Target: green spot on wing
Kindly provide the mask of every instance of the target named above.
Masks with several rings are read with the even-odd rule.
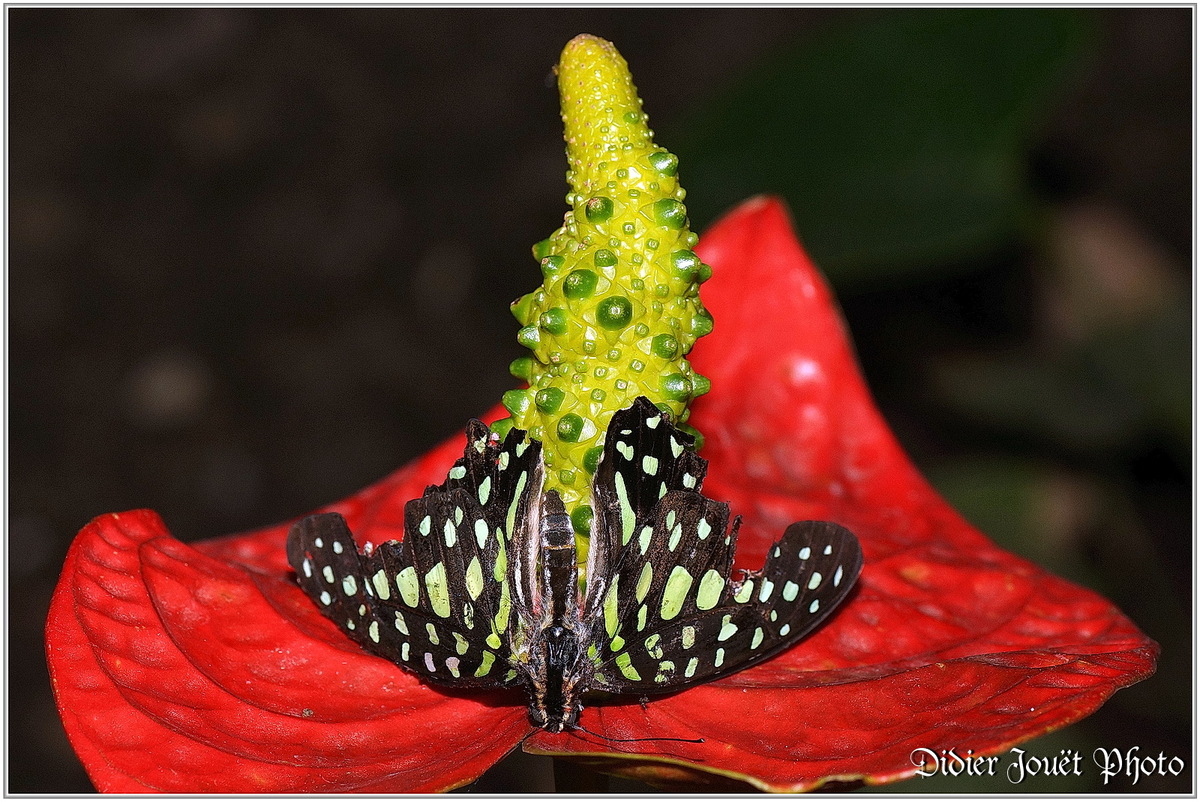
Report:
[[[643,567],[636,586],[635,593],[636,598],[639,603],[645,599],[653,579],[653,567],[648,561]]]
[[[613,575],[612,584],[608,589],[604,604],[604,610],[605,630],[610,638],[615,637],[618,625],[618,588],[619,576]]]
[[[444,562],[438,562],[425,576],[425,584],[433,611],[441,618],[448,618],[450,614],[450,599]]]
[[[468,593],[472,599],[477,599],[481,593],[483,588],[483,579],[481,566],[477,555],[472,558],[465,575],[465,583]]]
[[[415,567],[411,566],[405,568],[397,574],[396,579],[397,587],[405,604],[410,607],[416,607],[419,601],[420,591]]]
[[[639,547],[642,554],[645,555],[648,551],[653,533],[653,528],[650,526],[645,526],[639,536]]]
[[[387,579],[385,572],[381,569],[374,574],[372,578],[372,583],[380,600],[387,601],[390,597],[390,585]]]
[[[719,600],[721,592],[726,584],[718,571],[710,569],[702,577],[697,595],[696,606],[701,610],[709,610],[716,606]]]
[[[675,566],[667,580],[663,593],[663,597],[660,614],[664,620],[672,620],[678,615],[686,600],[687,594],[693,582],[693,576],[682,566]]]
[[[631,681],[640,681],[641,677],[635,668],[631,665],[631,655],[627,652],[623,652],[617,656],[615,662],[621,674]]]
[[[753,580],[747,580],[742,583],[734,597],[735,601],[743,604],[749,601],[752,595],[754,587]]]
[[[511,538],[511,533],[514,532],[516,512],[528,478],[528,471],[523,471],[518,479],[516,484],[512,502],[510,504],[506,519],[506,532]],[[517,446],[520,452],[520,445],[524,445],[524,443]]]
[[[483,653],[481,663],[477,670],[473,673],[475,677],[482,677],[487,675],[491,669],[495,659],[495,655],[491,652],[484,650]]]
[[[680,524],[676,524],[672,530],[669,540],[668,545],[669,550],[674,551],[678,546],[682,537],[682,527]]]
[[[619,502],[622,531],[622,545],[628,544],[635,526],[635,513],[629,501],[623,475],[618,471],[613,478],[617,497]]]
[[[511,608],[511,598],[508,583],[502,583],[501,598],[498,607],[498,611],[494,619],[495,629],[499,632],[503,632],[507,630],[509,617]]]
[[[493,576],[496,581],[504,582],[507,570],[507,559],[506,550],[502,541],[499,548],[493,568]]]

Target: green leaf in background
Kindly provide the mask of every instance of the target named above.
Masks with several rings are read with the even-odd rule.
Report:
[[[933,368],[932,390],[946,408],[959,417],[1053,447],[1099,458],[1106,454],[1135,451],[1143,442],[1163,442],[1182,466],[1189,462],[1191,441],[1190,342],[1187,335],[1192,319],[1187,298],[1175,297],[1155,307],[1154,312],[1119,326],[1109,326],[1068,347],[1044,352],[1029,348],[993,355],[971,355],[940,359]]]
[[[689,211],[702,224],[739,199],[765,191],[786,196],[806,246],[834,282],[844,288],[883,274],[900,274],[970,257],[1015,235],[1029,210],[1023,153],[1056,91],[1087,50],[1092,30],[1085,12],[1047,9],[938,9],[883,13],[858,25],[833,27],[787,51],[680,123],[677,131],[662,137],[676,146],[690,186]]]

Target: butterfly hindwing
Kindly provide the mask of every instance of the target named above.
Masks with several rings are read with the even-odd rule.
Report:
[[[695,593],[703,587],[702,603],[713,600],[714,580],[724,582],[732,566],[733,534],[728,532],[729,506],[703,497],[700,491],[708,463],[693,452],[693,438],[675,428],[653,404],[642,396],[630,407],[614,414],[607,430],[604,449],[592,487],[596,518],[588,564],[588,596],[584,618],[591,623],[592,643],[589,652],[598,669],[595,684],[606,689],[626,682],[652,682],[661,672],[654,641],[645,642],[670,621],[686,619],[697,613]]]
[[[673,490],[642,520],[629,545],[622,550],[591,629],[599,671],[598,685],[607,690],[642,684],[658,689],[673,678],[675,667],[660,646],[663,630],[694,619],[719,604],[732,566],[733,533],[727,531],[729,512],[727,505],[707,499],[691,490]]]
[[[712,578],[706,599],[703,583],[691,589],[691,613],[670,621],[663,621],[641,641],[641,649],[630,650],[630,664],[647,668],[636,681],[619,671],[600,671],[613,679],[604,688],[613,692],[675,691],[730,674],[766,659],[799,642],[824,622],[848,595],[862,567],[862,557],[857,540],[848,530],[831,522],[809,521],[792,524],[769,552],[763,569],[745,574],[741,582],[721,582],[714,605],[712,596],[719,580]]]
[[[602,551],[589,561],[587,617],[592,627],[591,656],[596,667],[595,688],[606,691],[647,693],[675,691],[738,670],[779,652],[811,632],[844,599],[862,566],[856,538],[837,524],[818,522],[793,523],[770,551],[764,568],[734,583],[731,574],[738,522],[729,529],[729,506],[704,497],[700,491],[707,463],[690,450],[690,437],[678,431],[644,398],[632,407],[613,415],[593,491],[604,525],[594,530],[592,547]]]
[[[361,554],[340,515],[313,515],[296,524],[289,536],[289,558],[305,591],[334,622],[363,647],[442,685],[479,688],[511,684],[517,681],[509,666],[514,601],[510,557],[515,530],[527,527],[541,477],[539,444],[526,440],[523,432],[513,430],[502,445],[491,441],[484,424],[474,421],[468,426],[466,450],[441,486],[431,487],[405,506],[405,539],[390,541]],[[337,548],[324,533],[337,531]],[[356,593],[335,599],[334,589]],[[321,584],[330,574],[335,580],[328,589]]]
[[[287,557],[296,573],[299,585],[325,615],[357,642],[361,633],[365,634],[374,618],[362,581],[363,568],[357,547],[343,517],[335,512],[308,516],[295,523],[290,530],[287,542]]]
[[[588,615],[595,614],[607,591],[609,578],[621,570],[622,560],[630,559],[624,552],[635,547],[642,532],[661,499],[670,491],[699,491],[706,473],[707,463],[693,452],[693,438],[672,426],[662,412],[644,397],[639,397],[632,406],[615,412],[606,433],[603,451],[593,482],[594,522],[587,566],[588,588]]]

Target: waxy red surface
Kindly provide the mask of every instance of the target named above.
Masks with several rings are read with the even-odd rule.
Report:
[[[832,519],[856,532],[866,557],[858,589],[827,625],[799,645],[764,664],[694,689],[647,702],[625,698],[592,701],[583,713],[582,726],[612,738],[702,738],[704,743],[616,742],[581,733],[536,733],[523,742],[526,751],[559,755],[670,788],[744,784],[777,791],[806,791],[831,780],[883,782],[913,775],[913,749],[996,752],[1089,715],[1116,690],[1153,674],[1158,647],[1106,600],[1000,549],[956,514],[917,473],[870,400],[831,294],[796,241],[781,203],[762,197],[742,204],[705,235],[697,250],[714,271],[702,294],[718,325],[691,353],[694,367],[713,381],[712,392],[695,402],[692,422],[706,435],[710,467],[704,491],[743,516],[737,565],[758,568],[770,544],[795,519]],[[293,583],[283,550],[288,524],[187,546],[173,538],[155,512],[141,510],[98,517],[81,531],[69,552],[46,626],[53,686],[68,735],[98,789],[105,792],[248,793],[430,792],[456,788],[476,778],[530,734],[523,693],[448,694],[361,650],[324,618]],[[402,538],[403,504],[443,478],[463,448],[460,433],[425,456],[331,509],[344,513],[359,542]],[[485,420],[506,414],[498,405]]]

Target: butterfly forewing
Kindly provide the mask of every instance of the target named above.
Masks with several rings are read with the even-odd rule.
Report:
[[[599,669],[598,686],[610,690],[647,684],[657,688],[675,679],[674,674],[683,667],[672,663],[662,645],[662,632],[676,623],[691,621],[719,604],[732,565],[733,539],[727,531],[729,511],[727,505],[707,499],[694,491],[671,490],[640,524],[629,544],[621,552],[591,629]]]
[[[682,487],[699,490],[708,465],[693,452],[694,438],[672,426],[661,411],[644,397],[639,397],[632,406],[615,412],[606,433],[603,455],[596,473],[595,487],[605,497],[595,499],[598,514],[606,514],[605,533],[620,532],[628,528],[628,517],[620,513],[627,510],[635,518],[644,518],[668,490]]]
[[[514,596],[510,559],[514,530],[526,527],[541,479],[539,444],[525,440],[523,432],[513,431],[501,446],[489,441],[485,425],[472,421],[464,455],[451,470],[446,482],[405,505],[405,540],[386,542],[362,556],[339,514],[314,515],[297,523],[289,535],[288,553],[302,588],[345,633],[365,648],[438,683],[463,687],[493,687],[519,681],[509,665]]]

